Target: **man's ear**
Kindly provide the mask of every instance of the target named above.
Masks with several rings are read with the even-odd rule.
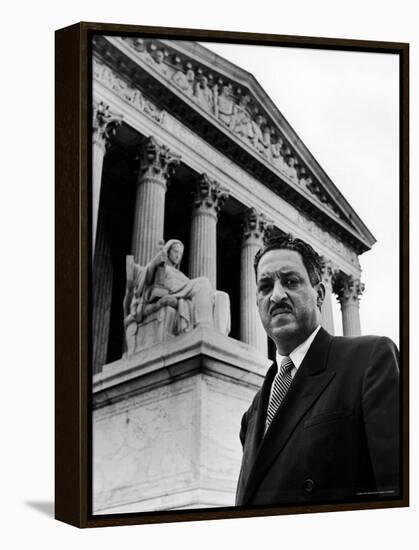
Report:
[[[321,282],[315,286],[315,287],[317,295],[317,305],[320,311],[321,311],[322,305],[324,301],[325,295],[325,287],[323,283]]]

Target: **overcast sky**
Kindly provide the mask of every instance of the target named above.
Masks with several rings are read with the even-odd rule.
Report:
[[[399,229],[399,169],[398,154],[399,128],[398,59],[397,55],[260,46],[202,43],[206,47],[253,74],[326,172],[378,241],[370,251],[360,256],[362,279],[366,286],[360,307],[362,334],[376,334],[388,336],[399,345]],[[334,299],[335,333],[342,334],[340,307]]]

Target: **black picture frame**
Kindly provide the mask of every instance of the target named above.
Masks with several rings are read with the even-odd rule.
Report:
[[[404,507],[409,504],[409,201],[409,44],[401,43],[217,31],[82,22],[56,31],[56,57],[55,62],[56,84],[56,165],[55,169],[56,189],[55,197],[56,215],[55,235],[56,273],[55,431],[55,514],[57,519],[79,527],[91,527],[262,516],[302,513]],[[91,39],[94,34],[111,35],[137,35],[150,38],[205,41],[363,52],[390,53],[399,56],[400,136],[400,333],[402,396],[401,434],[402,442],[402,489],[400,498],[331,504],[246,508],[223,508],[160,512],[149,512],[95,516],[92,512],[92,439],[91,414],[92,371],[91,296],[91,178],[92,174],[91,149]]]

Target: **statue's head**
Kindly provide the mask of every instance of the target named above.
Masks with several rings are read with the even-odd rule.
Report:
[[[221,88],[222,95],[226,96],[230,96],[231,94],[231,89],[230,85],[224,84],[223,84]]]
[[[176,268],[179,268],[183,255],[184,250],[184,246],[182,242],[176,239],[171,239],[165,244],[165,248],[168,258],[169,264]]]
[[[163,63],[164,59],[164,52],[161,50],[157,50],[155,53],[154,57],[156,62],[160,64],[161,63]]]

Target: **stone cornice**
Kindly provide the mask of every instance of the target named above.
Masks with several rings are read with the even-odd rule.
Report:
[[[319,200],[315,200],[315,193],[303,183],[294,181],[276,167],[263,155],[257,153],[252,145],[233,135],[231,131],[211,113],[167,79],[167,69],[153,66],[157,64],[148,53],[149,60],[145,59],[135,51],[134,46],[119,38],[96,37],[95,49],[109,67],[113,67],[119,81],[123,82],[122,88],[128,86],[131,90],[144,91],[157,105],[156,110],[165,109],[202,136],[205,140],[243,168],[251,173],[273,191],[284,198],[324,227],[342,239],[358,253],[368,250],[373,241],[360,234],[349,222],[339,218],[334,211]],[[307,177],[302,169],[302,180]]]
[[[154,377],[156,372],[160,372],[156,385],[161,384],[175,376],[182,376],[184,372],[179,372],[178,366],[181,361],[185,362],[186,370],[196,368],[190,360],[198,355],[208,358],[203,364],[202,371],[206,373],[217,374],[233,378],[238,384],[260,387],[265,373],[270,361],[253,347],[224,335],[212,328],[203,328],[198,326],[194,330],[167,341],[163,354],[160,346],[152,346],[133,355],[116,361],[105,366],[102,372],[95,375],[93,381],[94,409],[111,402],[116,402],[130,394],[135,392],[148,381],[149,377]]]

